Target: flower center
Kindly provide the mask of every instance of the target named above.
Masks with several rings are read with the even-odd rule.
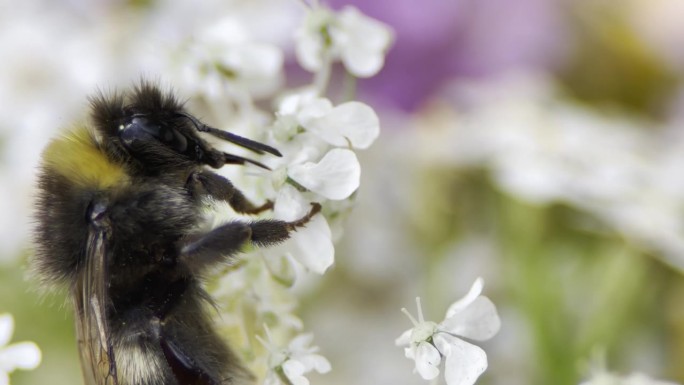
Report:
[[[411,343],[418,343],[423,341],[427,341],[436,333],[437,329],[437,323],[430,321],[425,321],[415,326],[411,334]]]

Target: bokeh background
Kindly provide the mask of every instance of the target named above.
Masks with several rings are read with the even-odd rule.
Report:
[[[396,41],[379,76],[359,82],[358,97],[375,107],[382,120],[382,135],[372,148],[360,154],[363,172],[357,207],[338,246],[334,269],[302,290],[300,315],[334,368],[329,375],[312,377],[313,384],[423,384],[393,340],[411,325],[399,308],[413,309],[415,296],[421,296],[427,318],[440,322],[448,305],[465,293],[477,276],[486,278],[485,294],[497,305],[503,324],[500,334],[483,345],[491,365],[478,384],[577,384],[587,376],[592,357],[602,351],[609,369],[623,373],[638,371],[684,383],[684,122],[684,3],[679,0],[330,0],[333,9],[350,4],[395,28]],[[34,340],[43,350],[43,362],[36,371],[13,373],[12,384],[79,384],[80,378],[71,314],[62,294],[41,295],[25,269],[31,251],[30,218],[35,173],[41,149],[52,134],[83,116],[93,90],[128,86],[142,75],[174,84],[176,74],[169,72],[168,52],[204,26],[226,16],[243,18],[256,39],[281,46],[288,55],[287,74],[292,83],[309,79],[292,58],[292,37],[303,11],[296,0],[122,1],[0,1],[0,312],[11,312],[17,321],[13,341]]]

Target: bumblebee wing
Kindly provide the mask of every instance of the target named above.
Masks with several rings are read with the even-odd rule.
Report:
[[[82,368],[86,385],[118,385],[117,372],[112,340],[106,314],[108,278],[107,263],[110,251],[106,248],[106,235],[104,230],[98,229],[92,229],[89,234],[84,259],[84,266],[80,269],[73,295],[74,305],[76,312],[76,327]]]

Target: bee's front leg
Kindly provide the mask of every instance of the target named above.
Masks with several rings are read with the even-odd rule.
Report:
[[[280,243],[286,240],[290,237],[290,233],[297,230],[297,228],[305,226],[321,209],[320,203],[312,203],[310,211],[304,216],[298,220],[289,222],[280,220],[261,220],[250,223],[251,233],[251,240],[255,245],[264,246]]]
[[[205,234],[194,237],[192,241],[182,244],[179,249],[179,262],[193,273],[199,274],[207,267],[229,259],[241,250],[246,243],[250,242],[258,246],[266,246],[280,243],[288,239],[293,231],[306,225],[321,209],[321,205],[313,202],[310,211],[300,219],[291,222],[269,219],[246,222],[235,221],[220,226]]]
[[[238,189],[227,179],[215,173],[205,170],[194,172],[189,176],[186,187],[193,196],[203,196],[207,195],[219,200],[227,202],[236,212],[244,214],[254,215],[273,208],[273,201],[267,200],[263,205],[256,205],[247,199],[242,192]]]

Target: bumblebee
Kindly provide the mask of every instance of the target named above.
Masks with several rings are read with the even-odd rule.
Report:
[[[275,148],[206,125],[188,112],[172,93],[163,91],[155,84],[143,82],[128,91],[107,96],[100,94],[91,99],[91,122],[79,125],[51,141],[44,151],[39,172],[35,235],[36,249],[33,265],[46,285],[67,285],[74,309],[81,362],[86,385],[199,385],[250,384],[254,378],[214,329],[208,312],[213,301],[202,287],[202,276],[211,267],[228,262],[246,245],[267,246],[287,240],[291,232],[304,225],[321,209],[314,203],[309,213],[297,221],[289,222],[274,220],[232,221],[209,231],[202,230],[201,204],[205,197],[225,201],[238,213],[255,214],[272,208],[272,202],[254,205],[227,179],[211,171],[230,164],[265,166],[257,161],[218,150],[205,141],[206,135],[230,142],[260,154],[281,155]]]

